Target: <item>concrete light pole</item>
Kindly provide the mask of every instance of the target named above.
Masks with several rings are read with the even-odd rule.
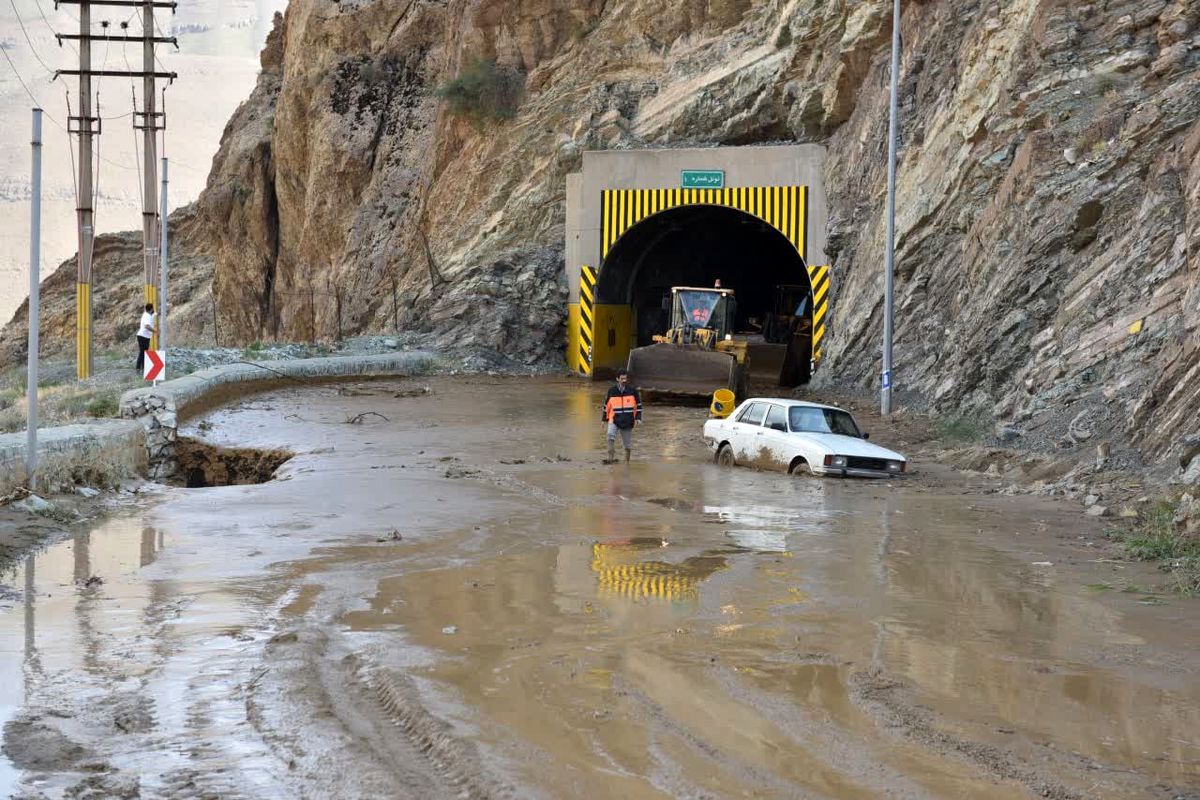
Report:
[[[42,110],[36,107],[32,112],[32,183],[30,253],[30,284],[28,306],[27,407],[27,428],[26,471],[28,488],[32,491],[36,490],[38,410],[39,313],[41,210]]]
[[[898,77],[900,62],[900,21],[901,15],[900,0],[893,0],[893,19],[888,159],[888,188],[886,234],[884,320],[881,395],[881,414],[886,417],[892,413],[893,280],[895,236],[895,205],[897,157]]]
[[[168,234],[167,225],[168,203],[168,159],[164,156],[161,160],[161,193],[159,222],[160,242],[159,251],[160,263],[159,268],[158,327],[159,348],[163,353],[165,362],[167,346],[167,325],[168,303],[167,293],[168,271]],[[166,379],[166,370],[164,366],[162,378]]]

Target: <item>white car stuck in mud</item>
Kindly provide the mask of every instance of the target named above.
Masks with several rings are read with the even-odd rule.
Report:
[[[761,469],[780,469],[792,474],[810,473],[830,476],[884,478],[903,474],[906,470],[906,458],[900,454],[869,442],[850,413],[834,407],[793,400],[766,398],[752,398],[743,402],[727,419],[709,419],[704,426],[704,441],[714,453],[716,463],[724,466],[745,465]]]

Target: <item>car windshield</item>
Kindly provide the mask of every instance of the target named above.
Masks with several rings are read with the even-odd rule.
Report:
[[[796,432],[821,433],[829,433],[838,434],[861,438],[861,433],[851,415],[844,411],[826,408],[799,406],[794,406],[789,409],[789,422],[791,431]]]

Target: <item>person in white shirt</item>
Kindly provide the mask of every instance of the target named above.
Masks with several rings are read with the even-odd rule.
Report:
[[[137,335],[139,350],[136,362],[136,368],[139,374],[143,374],[145,354],[151,344],[151,338],[156,332],[156,317],[153,304],[147,303],[144,307]]]

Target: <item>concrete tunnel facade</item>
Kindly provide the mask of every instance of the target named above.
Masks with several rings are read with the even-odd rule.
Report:
[[[819,365],[828,311],[830,272],[825,252],[828,211],[823,179],[825,148],[814,144],[584,152],[582,172],[567,175],[565,266],[569,288],[567,362],[572,371],[587,377],[606,378],[626,363],[630,349],[650,343],[650,336],[666,330],[667,314],[663,297],[672,285],[712,286],[717,279],[737,295],[739,326],[761,320],[775,285],[807,286],[812,326],[812,362]]]

